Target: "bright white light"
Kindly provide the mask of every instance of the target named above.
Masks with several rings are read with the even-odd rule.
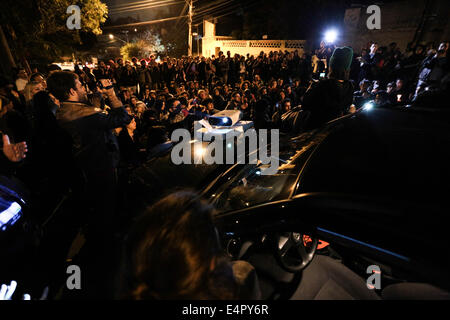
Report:
[[[222,118],[222,123],[224,124],[228,123],[228,118]]]
[[[230,143],[228,143],[227,146],[227,148],[231,149],[232,148],[232,144]]]
[[[2,286],[1,284],[0,293],[0,300],[11,300],[12,296],[14,293],[17,286],[17,282],[13,280],[12,280],[9,286],[4,284]]]
[[[335,30],[328,30],[325,34],[325,41],[328,43],[334,43],[336,40],[338,36],[338,32]]]
[[[194,152],[195,154],[195,156],[199,157],[203,157],[206,152],[206,149],[202,147],[196,147]]]
[[[114,37],[112,34],[109,34],[109,38],[112,40]]]
[[[364,110],[370,110],[374,107],[374,103],[372,102],[368,102],[364,104],[363,107]]]
[[[0,227],[3,231],[6,227],[6,224],[10,223],[12,225],[20,216],[19,214],[21,210],[21,206],[16,202],[13,202],[7,209],[1,212],[0,213]]]

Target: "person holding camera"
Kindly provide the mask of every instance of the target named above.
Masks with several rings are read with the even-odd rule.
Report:
[[[100,80],[102,93],[106,95],[109,101],[111,109],[107,113],[88,104],[88,97],[86,91],[75,73],[66,71],[59,71],[52,74],[47,81],[49,92],[61,102],[61,106],[56,113],[56,118],[59,125],[71,135],[73,143],[72,148],[76,163],[84,173],[86,181],[85,193],[82,199],[83,203],[87,203],[86,210],[89,230],[87,236],[91,251],[88,258],[97,268],[86,271],[95,279],[98,272],[107,272],[109,267],[101,263],[108,254],[108,250],[111,246],[114,232],[114,220],[115,202],[117,190],[117,169],[119,165],[120,155],[117,139],[112,131],[116,128],[126,126],[132,119],[122,106],[114,91],[111,80],[107,79]],[[106,279],[107,277],[102,276],[98,279]],[[70,171],[75,168],[66,168]]]

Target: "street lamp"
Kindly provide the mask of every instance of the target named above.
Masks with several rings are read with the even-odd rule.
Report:
[[[114,36],[113,34],[109,34],[109,39],[113,40],[114,39],[120,40],[121,41],[125,43],[129,43],[128,42],[123,40],[119,38]]]

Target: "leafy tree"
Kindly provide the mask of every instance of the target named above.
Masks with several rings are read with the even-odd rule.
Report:
[[[94,41],[91,35],[96,35],[102,33],[100,26],[106,19],[108,11],[107,6],[99,0],[79,0],[75,3],[81,8],[81,30],[69,30],[66,25],[66,22],[71,13],[67,14],[66,9],[75,2],[72,0],[23,0],[19,1],[15,0],[2,0],[0,3],[0,11],[2,22],[6,27],[7,32],[11,49],[16,57],[27,58],[43,63],[48,63],[58,59],[63,56],[68,56],[75,50],[79,49],[88,45],[92,45]]]
[[[124,59],[126,60],[130,60],[134,57],[138,58],[136,59],[141,59],[147,57],[149,54],[149,49],[146,42],[142,40],[138,40],[140,41],[132,42],[128,43],[121,47],[120,52]]]
[[[150,47],[150,50],[154,52],[163,52],[165,49],[164,44],[163,46],[161,38],[156,32],[147,30],[139,34],[136,38],[138,40],[144,41],[145,42],[147,47]]]
[[[131,58],[135,57],[139,59],[145,58],[154,53],[159,53],[164,52],[165,48],[162,44],[161,37],[153,31],[148,30],[134,36],[131,42],[121,47],[120,51],[125,60],[131,60]]]

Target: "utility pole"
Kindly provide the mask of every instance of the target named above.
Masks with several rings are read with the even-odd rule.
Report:
[[[188,24],[188,56],[191,56],[192,54],[192,28],[193,4],[193,0],[189,0],[189,5]]]

